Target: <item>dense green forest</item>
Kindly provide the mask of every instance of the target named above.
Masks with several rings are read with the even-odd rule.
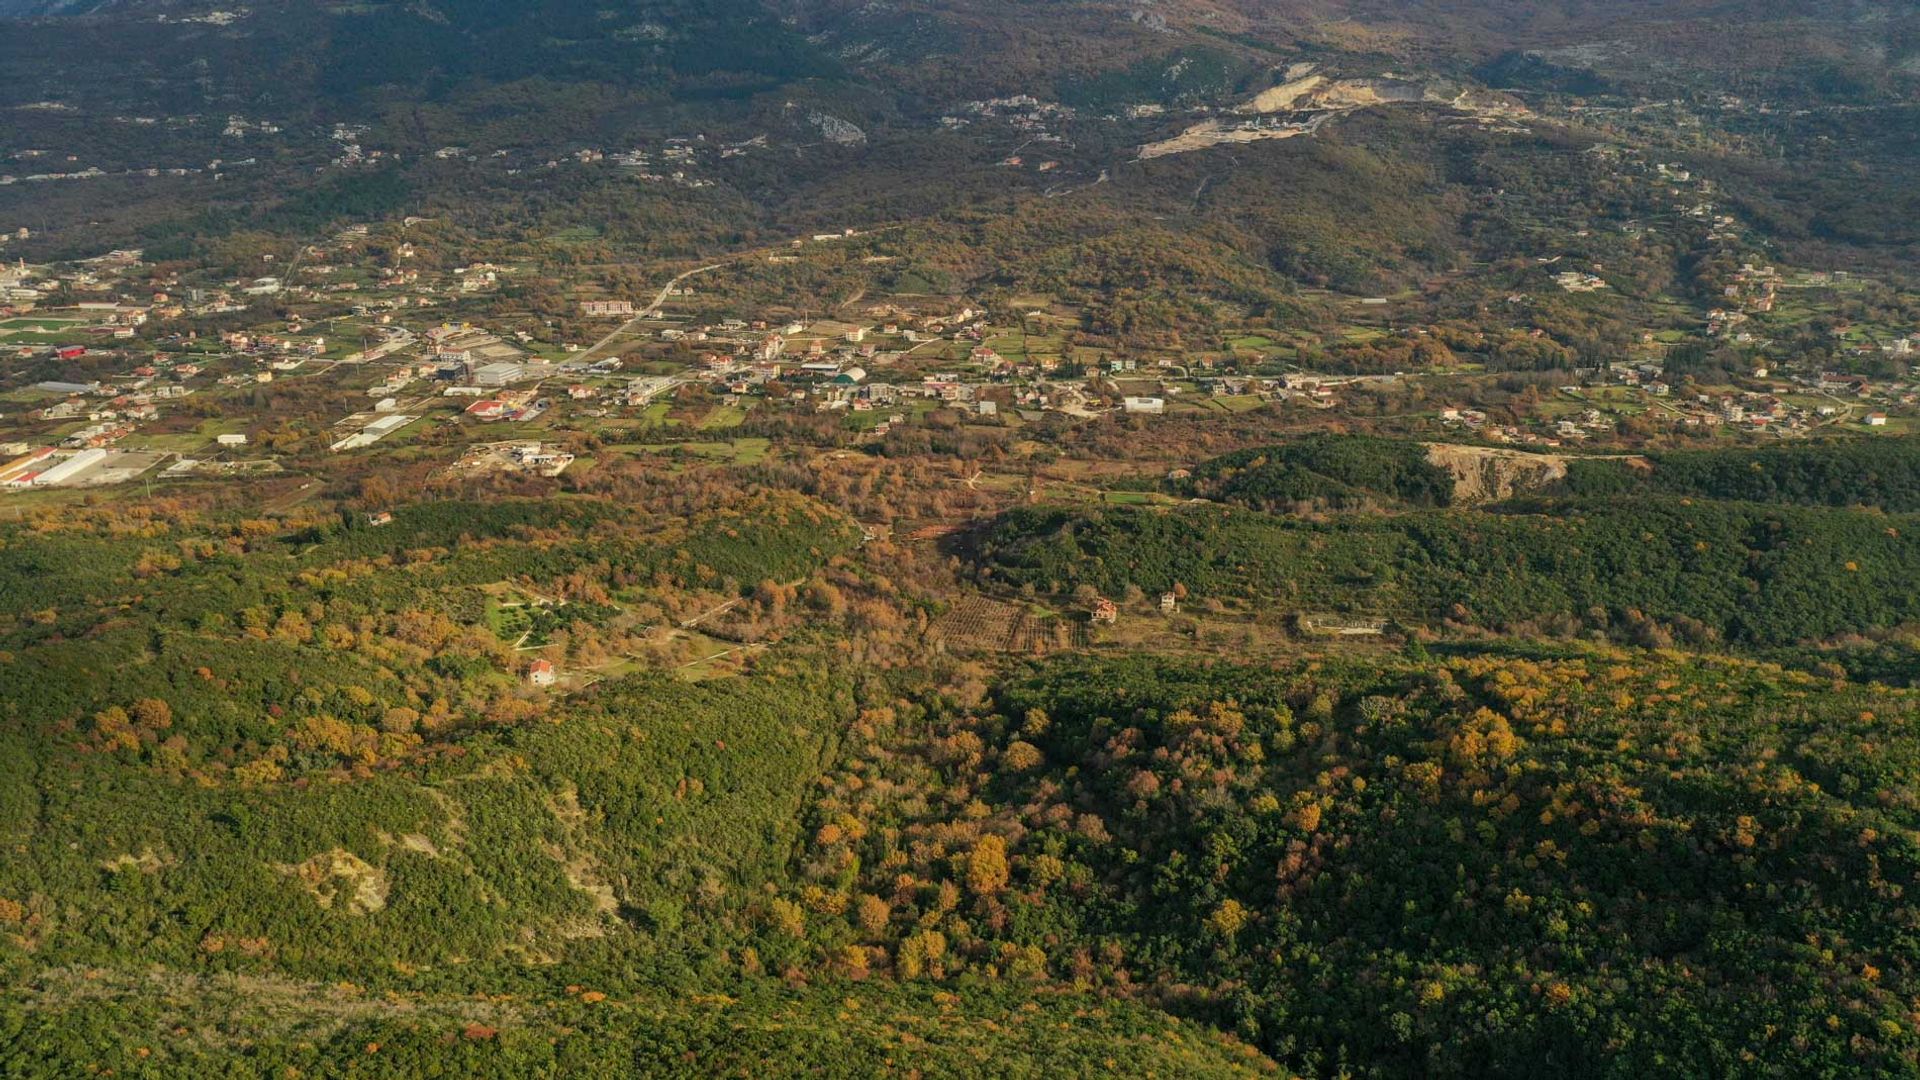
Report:
[[[1914,765],[1913,694],[1856,687],[1757,663],[1594,649],[1553,653],[1501,650],[1272,668],[1144,657],[1068,661],[1012,672],[978,705],[942,696],[866,713],[856,731],[867,739],[823,797],[801,894],[812,912],[836,910],[847,890],[863,938],[895,943],[895,975],[1073,980],[1148,999],[1238,1034],[1304,1075],[1836,1075],[1909,1070],[1916,1054],[1904,894],[1916,874],[1911,805],[1888,797]],[[843,933],[835,919],[807,915],[807,936],[825,950]]]
[[[174,1000],[162,1001],[137,980],[105,984],[98,975],[70,969],[9,988],[0,1004],[0,1067],[12,1075],[75,1075],[92,1072],[185,1080],[283,1075],[385,1078],[576,1076],[918,1076],[956,1079],[983,1074],[1023,1078],[1112,1075],[1221,1079],[1272,1076],[1275,1070],[1251,1048],[1146,1006],[1079,993],[850,984],[791,991],[761,980],[725,994],[619,993],[555,986],[543,996],[522,993],[448,998],[365,993],[356,989],[273,980],[170,979]]]
[[[567,494],[408,501],[374,485],[388,524],[347,502],[263,516],[169,502],[36,512],[0,531],[0,697],[0,872],[0,1071],[24,1075],[575,1075],[1437,1075],[1830,1075],[1908,1072],[1917,1059],[1905,894],[1917,870],[1906,779],[1920,751],[1907,729],[1920,697],[1873,681],[1910,682],[1918,520],[1880,510],[1710,498],[1746,492],[1535,498],[1465,510],[1414,442],[1309,437],[1211,458],[1187,482],[1226,506],[1008,509],[962,552],[864,545],[844,488],[808,473],[808,495],[710,478],[659,480],[656,499]],[[980,662],[925,647],[929,601],[968,584],[1003,595],[1174,590],[1206,617],[1254,622],[1282,612],[1362,612],[1400,619],[1408,644],[1273,651],[1255,663],[1226,662],[1176,630],[1135,651],[1097,639],[1056,660]],[[753,660],[702,675],[660,641],[698,633]],[[528,655],[557,660],[565,686],[529,686]],[[1764,458],[1784,474],[1830,449]],[[1848,502],[1898,503],[1896,480]]]
[[[1920,439],[1901,437],[1733,449],[1655,452],[1645,456],[1651,467],[1620,460],[1575,460],[1565,483],[1572,492],[1583,495],[1612,495],[1650,492],[1758,502],[1844,507],[1875,507],[1900,514],[1920,511]]]
[[[705,685],[646,675],[600,685],[549,720],[473,735],[428,760],[291,782],[201,781],[29,734],[13,734],[0,806],[15,856],[0,867],[0,1027],[9,1071],[62,1073],[90,1066],[161,1076],[302,1073],[524,1075],[536,1070],[779,1075],[811,1073],[1257,1075],[1279,1070],[1316,1075],[1574,1075],[1901,1072],[1916,1056],[1902,894],[1914,884],[1913,808],[1889,798],[1920,751],[1905,728],[1920,698],[1751,662],[1569,645],[1564,651],[1467,648],[1275,667],[1134,656],[1027,665],[969,690],[799,663]]]
[[[785,1072],[973,1074],[983,1061],[1004,1062],[1008,1073],[1238,1076],[1270,1071],[1259,1052],[1190,1021],[1063,983],[1035,995],[981,983],[877,980],[890,955],[842,952],[820,968],[803,925],[823,900],[787,897],[822,778],[841,760],[862,700],[885,692],[817,636],[874,617],[840,592],[826,573],[860,538],[847,519],[806,498],[759,492],[678,516],[599,499],[447,500],[396,506],[391,524],[373,526],[360,511],[252,518],[179,512],[127,516],[115,510],[40,517],[0,535],[0,720],[0,845],[0,1071],[10,1075],[577,1075],[593,1073],[764,1075],[768,1059]],[[644,648],[651,624],[714,606],[753,611],[734,631],[765,636],[792,628],[795,652],[741,677],[694,681],[659,669],[624,675],[618,640]],[[594,676],[564,696],[524,686],[512,634],[491,625],[506,598],[544,596],[529,620],[551,639],[537,653]]]
[[[599,666],[669,613],[663,603],[717,604],[767,582],[801,582],[858,543],[858,528],[811,500],[784,495],[752,498],[683,518],[650,515],[600,500],[443,501],[402,507],[385,526],[369,526],[363,514],[345,513],[306,523],[245,519],[208,523],[155,521],[115,532],[15,529],[0,538],[0,572],[7,582],[0,617],[0,716],[35,728],[70,725],[89,746],[196,776],[279,776],[410,756],[470,729],[517,722],[545,708],[515,687],[527,658],[493,624],[503,598],[540,599],[517,608],[559,661]]]
[[[1617,498],[1507,504],[1496,511],[1342,517],[1322,523],[1204,505],[1172,511],[1125,508],[1091,511],[1023,507],[1005,513],[975,539],[974,556],[987,580],[1057,594],[1085,584],[1115,597],[1133,588],[1153,593],[1181,586],[1188,594],[1283,611],[1353,611],[1426,622],[1450,621],[1495,629],[1546,628],[1572,632],[1583,625],[1663,623],[1692,640],[1779,644],[1889,627],[1920,617],[1920,600],[1908,584],[1920,570],[1920,519],[1866,513],[1657,498]]]
[[[1362,437],[1316,435],[1280,446],[1249,448],[1211,459],[1194,469],[1184,489],[1188,494],[1271,512],[1305,505],[1350,508],[1376,503],[1445,508],[1453,501],[1454,482],[1450,472],[1429,462],[1421,444]]]
[[[9,738],[9,757],[42,766],[10,772],[0,804],[11,854],[0,875],[0,1072],[62,1075],[91,1066],[157,1076],[260,1075],[286,1067],[328,1075],[529,1075],[538,1071],[757,1074],[760,1054],[777,1056],[787,1074],[823,1067],[881,1072],[887,1059],[911,1056],[930,1075],[962,1075],[981,1060],[1029,1061],[1032,1071],[1125,1067],[1163,1075],[1240,1075],[1257,1057],[1135,1006],[1051,995],[1015,1001],[962,987],[960,994],[849,985],[817,992],[790,991],[757,973],[792,947],[779,930],[763,931],[764,892],[783,880],[816,776],[835,758],[849,703],[846,684],[797,672],[699,687],[653,677],[612,684],[557,721],[471,739],[433,761],[373,775],[293,784],[207,784]],[[1045,1050],[1019,1045],[1022,1029],[1048,1028]],[[131,972],[165,964],[164,990]],[[766,961],[751,960],[764,932]]]

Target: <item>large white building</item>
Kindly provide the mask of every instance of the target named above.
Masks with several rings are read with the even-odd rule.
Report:
[[[104,449],[95,448],[81,451],[40,473],[34,480],[35,485],[49,486],[60,484],[78,475],[106,458],[108,452]]]
[[[496,362],[483,365],[476,369],[473,375],[474,384],[481,386],[503,386],[521,380],[524,376],[522,364],[509,362]]]

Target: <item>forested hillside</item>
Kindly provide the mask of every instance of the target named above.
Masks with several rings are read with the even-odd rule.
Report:
[[[1870,796],[1912,766],[1911,695],[1853,687],[1761,665],[1598,650],[1420,656],[1417,663],[1312,666],[1288,671],[1143,658],[1065,663],[1011,673],[981,711],[934,704],[872,719],[869,748],[823,801],[809,888],[864,890],[852,908],[867,933],[900,941],[895,971],[997,969],[1026,979],[1067,974],[1235,1031],[1291,1069],[1314,1075],[1726,1075],[1905,1070],[1916,1052],[1907,1006],[1903,893],[1915,874],[1908,806]],[[930,782],[948,794],[939,808],[904,793]],[[904,734],[921,748],[907,757],[880,749]],[[809,920],[810,936],[833,941],[833,920]]]
[[[1572,464],[1567,481],[1568,489],[1581,495],[1607,495],[1648,491],[1709,498],[1808,505],[1873,507],[1902,514],[1920,510],[1920,439],[1893,439],[1744,449],[1669,452],[1650,455],[1649,465],[1616,461],[1583,461]]]
[[[1362,507],[1368,503],[1444,508],[1453,502],[1454,480],[1450,472],[1429,462],[1425,447],[1415,443],[1350,437],[1320,436],[1280,446],[1251,448],[1211,459],[1192,471],[1185,489],[1202,497],[1261,510],[1281,510],[1296,506]]]
[[[3,796],[16,857],[0,870],[9,989],[0,1000],[9,1070],[64,1073],[88,1064],[168,1076],[273,1068],[404,1076],[427,1066],[509,1076],[528,1069],[753,1072],[921,1070],[1201,1075],[1314,1074],[1526,1075],[1546,1061],[1564,1075],[1611,1075],[1613,1069],[1739,1075],[1784,1062],[1797,1072],[1897,1071],[1914,1057],[1900,895],[1913,884],[1910,807],[1888,800],[1917,750],[1903,726],[1915,697],[1749,662],[1595,648],[1416,652],[1398,660],[1254,667],[1143,657],[1064,661],[1010,670],[990,688],[933,693],[785,668],[702,687],[642,677],[606,684],[542,723],[474,734],[422,761],[292,781],[194,778],[51,733],[8,737],[17,761]]]
[[[0,1078],[136,1077],[1533,1078],[1920,1076],[1920,194],[1920,6],[1892,0],[811,0],[0,0]]]
[[[0,865],[0,1072],[24,1076],[106,1071],[156,1075],[527,1075],[530,1071],[748,1074],[886,1070],[909,1058],[924,1075],[965,1075],[982,1060],[1007,1061],[1015,1074],[1120,1069],[1134,1074],[1228,1076],[1268,1073],[1259,1053],[1159,1012],[1068,986],[1012,998],[990,986],[867,979],[891,954],[845,949],[819,967],[805,927],[829,902],[795,892],[794,877],[822,780],[841,762],[862,701],[881,691],[844,657],[806,644],[810,634],[856,639],[881,628],[841,566],[859,536],[842,517],[798,495],[743,496],[703,511],[688,491],[685,516],[642,512],[605,499],[439,501],[400,506],[378,527],[358,513],[246,519],[184,508],[134,519],[106,510],[7,528],[0,546],[6,597],[0,677],[0,837],[10,854]],[[757,649],[792,634],[796,654],[740,676],[691,681],[651,623],[691,615]],[[526,687],[518,641],[563,662],[577,692],[559,698]]]
[[[1856,512],[1618,497],[1505,505],[1492,512],[1343,518],[1321,522],[1209,507],[1162,510],[1118,509],[1090,512],[1024,508],[1010,511],[984,530],[975,550],[987,580],[1059,594],[1084,584],[1107,594],[1180,589],[1189,596],[1285,610],[1348,611],[1421,621],[1447,620],[1505,631],[1590,626],[1663,624],[1694,640],[1780,644],[1895,626],[1920,616],[1920,601],[1906,584],[1920,569],[1920,519]]]

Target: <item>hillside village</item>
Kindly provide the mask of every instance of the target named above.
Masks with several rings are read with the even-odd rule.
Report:
[[[190,271],[156,272],[139,251],[122,250],[55,267],[13,263],[0,278],[0,344],[22,374],[6,395],[4,485],[15,488],[116,484],[151,473],[175,480],[206,470],[276,467],[280,419],[249,406],[268,387],[294,386],[340,404],[325,443],[334,454],[366,451],[449,423],[483,440],[497,423],[564,444],[596,432],[649,432],[662,445],[737,428],[753,417],[792,412],[836,417],[847,441],[881,440],[932,415],[993,426],[1197,415],[1274,406],[1334,424],[1352,398],[1418,387],[1424,399],[1459,397],[1428,412],[1431,429],[1496,444],[1559,448],[1612,438],[1630,420],[1648,435],[1793,438],[1828,428],[1910,430],[1920,415],[1920,379],[1904,373],[1920,342],[1916,328],[1835,328],[1864,369],[1843,371],[1766,360],[1761,337],[1781,296],[1816,297],[1855,285],[1848,275],[1742,265],[1724,291],[1733,307],[1706,311],[1701,335],[1746,348],[1760,359],[1720,384],[1668,371],[1664,330],[1646,332],[1639,349],[1597,368],[1572,368],[1536,407],[1503,410],[1503,420],[1472,404],[1485,378],[1460,365],[1368,375],[1305,370],[1274,355],[1271,338],[1258,336],[1195,353],[1075,346],[1070,313],[1050,304],[996,313],[960,298],[901,297],[858,303],[827,316],[741,307],[689,280],[648,297],[575,299],[574,340],[545,339],[522,318],[488,325],[503,286],[531,269],[476,261],[440,271],[413,266],[413,245],[401,238],[369,261],[370,228],[356,227],[301,250],[280,274],[218,281]],[[798,254],[743,255],[741,259],[794,260],[839,234],[796,241]],[[1416,342],[1427,329],[1388,331]]]
[[[1856,271],[1781,266],[1703,170],[1602,140],[1579,153],[1630,191],[1643,216],[1539,235],[1545,250],[1451,305],[1478,304],[1471,318],[1440,318],[1421,296],[1315,292],[1312,318],[1295,323],[1220,310],[1216,337],[1114,334],[1066,295],[937,288],[893,268],[928,256],[890,225],[849,225],[738,250],[710,264],[629,264],[585,271],[418,216],[350,225],[298,244],[273,243],[219,268],[118,249],[65,263],[0,263],[0,349],[15,362],[0,402],[1,484],[14,490],[254,472],[438,442],[542,441],[591,464],[591,443],[737,457],[741,437],[783,417],[810,417],[840,445],[877,447],[930,424],[1016,432],[1027,425],[1136,424],[1274,409],[1305,429],[1392,420],[1409,434],[1546,450],[1612,445],[1796,439],[1822,433],[1920,431],[1920,303],[1897,282]],[[1011,139],[1010,169],[1072,147],[1061,126],[1084,122],[1168,123],[1166,109],[1091,118],[1068,106],[1021,95],[966,103],[939,122],[972,138]],[[702,184],[690,170],[765,151],[765,139],[729,143],[689,134],[650,150],[588,151],[531,164],[444,146],[437,158],[491,167],[629,171],[643,179]],[[1457,102],[1429,86],[1331,78],[1306,66],[1235,115],[1265,122],[1283,100],[1347,115],[1379,100],[1427,108],[1438,123]],[[1698,249],[1694,295],[1646,296],[1636,268],[1605,255],[1653,243],[1677,235]],[[1638,322],[1637,338],[1598,348],[1585,324],[1595,319]],[[791,118],[803,128],[850,145],[860,131],[819,113]],[[273,123],[230,117],[224,138],[278,138]],[[784,286],[796,279],[849,280],[831,302]],[[340,153],[361,162],[363,130],[346,124],[330,135]],[[912,289],[873,290],[873,273],[915,283]],[[1466,286],[1442,277],[1428,291]]]

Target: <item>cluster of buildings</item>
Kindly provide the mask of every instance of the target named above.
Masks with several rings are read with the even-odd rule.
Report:
[[[1443,426],[1478,436],[1498,444],[1533,446],[1550,449],[1583,440],[1614,427],[1616,423],[1596,409],[1586,410],[1577,417],[1557,420],[1544,432],[1510,424],[1490,424],[1488,415],[1482,410],[1468,408],[1450,407],[1440,411],[1439,418]]]
[[[1679,394],[1667,380],[1660,364],[1652,362],[1614,364],[1613,375],[1623,384],[1633,386],[1662,401],[1662,408],[1680,424],[1690,427],[1740,426],[1799,434],[1824,424],[1852,418],[1873,427],[1886,425],[1884,406],[1920,404],[1920,387],[1899,382],[1875,380],[1862,375],[1828,371],[1777,376],[1766,367],[1756,367],[1750,374],[1757,379],[1773,378],[1776,389],[1783,383],[1791,390],[1739,390],[1734,392]],[[1823,400],[1811,407],[1795,403],[1782,395],[1791,393]]]
[[[13,458],[0,468],[0,486],[15,488],[69,486],[107,460],[108,452],[105,448],[90,447],[67,454],[48,446],[30,450]]]
[[[1599,291],[1608,288],[1607,282],[1595,274],[1572,270],[1559,272],[1555,277],[1556,284],[1564,290],[1571,293],[1587,293]]]
[[[368,447],[420,419],[417,415],[406,415],[394,412],[357,413],[346,418],[338,427],[347,433],[330,445],[329,449],[336,453]]]
[[[194,392],[185,382],[200,372],[198,365],[155,360],[111,381],[73,382],[53,380],[34,384],[36,391],[60,395],[60,399],[33,411],[33,418],[45,422],[84,421],[89,425],[64,437],[61,445],[70,448],[99,448],[112,445],[134,432],[137,424],[159,419],[159,403],[183,399]]]
[[[539,418],[551,405],[550,399],[539,397],[533,390],[508,391],[472,402],[464,410],[465,415],[481,421],[524,422]]]
[[[574,462],[575,455],[535,441],[487,444],[469,448],[458,462],[446,470],[448,475],[474,475],[524,473],[549,477],[559,476]]]
[[[1724,287],[1723,294],[1726,299],[1733,301],[1739,310],[1752,313],[1771,313],[1775,308],[1783,278],[1773,266],[1758,267],[1746,262],[1733,276],[1733,280]]]
[[[137,476],[156,465],[165,455],[111,449],[104,443],[86,439],[69,439],[59,447],[36,447],[19,441],[0,445],[0,455],[8,459],[0,468],[0,488],[13,489],[92,486],[122,482]]]

